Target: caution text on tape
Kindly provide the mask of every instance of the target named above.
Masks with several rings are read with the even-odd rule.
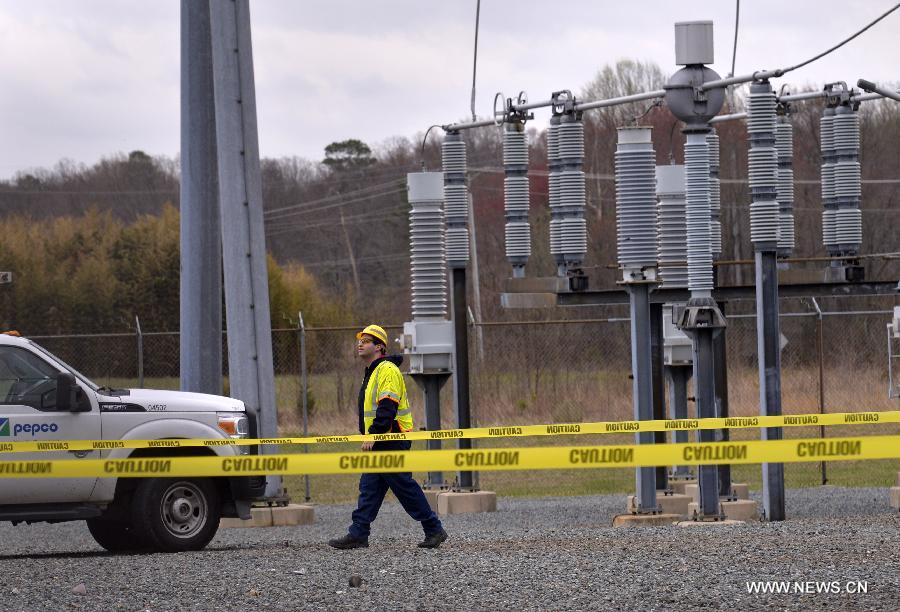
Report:
[[[867,437],[652,445],[548,447],[468,450],[442,450],[391,452],[386,451],[209,457],[170,457],[107,460],[97,459],[44,461],[0,461],[0,478],[186,477],[248,476],[261,475],[302,475],[385,472],[455,471],[461,469],[476,469],[480,471],[646,467],[664,465],[750,464],[885,459],[900,458],[900,435]]]
[[[615,434],[663,431],[686,431],[706,429],[729,429],[783,427],[861,425],[873,425],[889,423],[900,423],[900,411],[866,412],[692,419],[600,422],[489,427],[365,435],[341,435],[244,439],[221,438],[217,439],[103,440],[77,440],[0,442],[0,453],[64,451],[91,451],[121,449],[268,445],[294,445],[357,442],[441,440],[599,434]]]

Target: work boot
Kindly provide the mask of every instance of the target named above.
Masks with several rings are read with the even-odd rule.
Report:
[[[367,539],[358,539],[348,534],[341,538],[328,540],[328,543],[331,547],[344,550],[369,547]]]
[[[448,539],[448,533],[442,529],[440,531],[426,536],[424,541],[418,544],[418,547],[423,548],[438,548],[440,544]]]

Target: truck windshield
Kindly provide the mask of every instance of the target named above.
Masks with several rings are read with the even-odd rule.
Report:
[[[37,349],[45,355],[59,364],[74,375],[95,392],[99,390],[99,386],[75,369],[40,345],[33,341],[29,340],[32,346]]]

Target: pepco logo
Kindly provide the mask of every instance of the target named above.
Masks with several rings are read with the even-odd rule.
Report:
[[[28,423],[22,424],[18,423],[14,425],[13,431],[13,435],[17,436],[22,433],[30,434],[33,437],[40,433],[54,433],[58,431],[58,425],[54,423]]]
[[[10,426],[8,418],[0,418],[0,436],[6,437],[10,437]]]

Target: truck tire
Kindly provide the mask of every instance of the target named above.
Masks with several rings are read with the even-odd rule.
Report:
[[[132,526],[128,523],[98,518],[86,520],[88,529],[92,536],[99,545],[110,552],[138,552],[146,548]]]
[[[132,499],[132,523],[142,541],[152,550],[163,552],[176,552],[201,550],[212,540],[218,528],[221,511],[221,502],[218,490],[210,479],[165,479],[153,478],[142,481],[135,490]]]

